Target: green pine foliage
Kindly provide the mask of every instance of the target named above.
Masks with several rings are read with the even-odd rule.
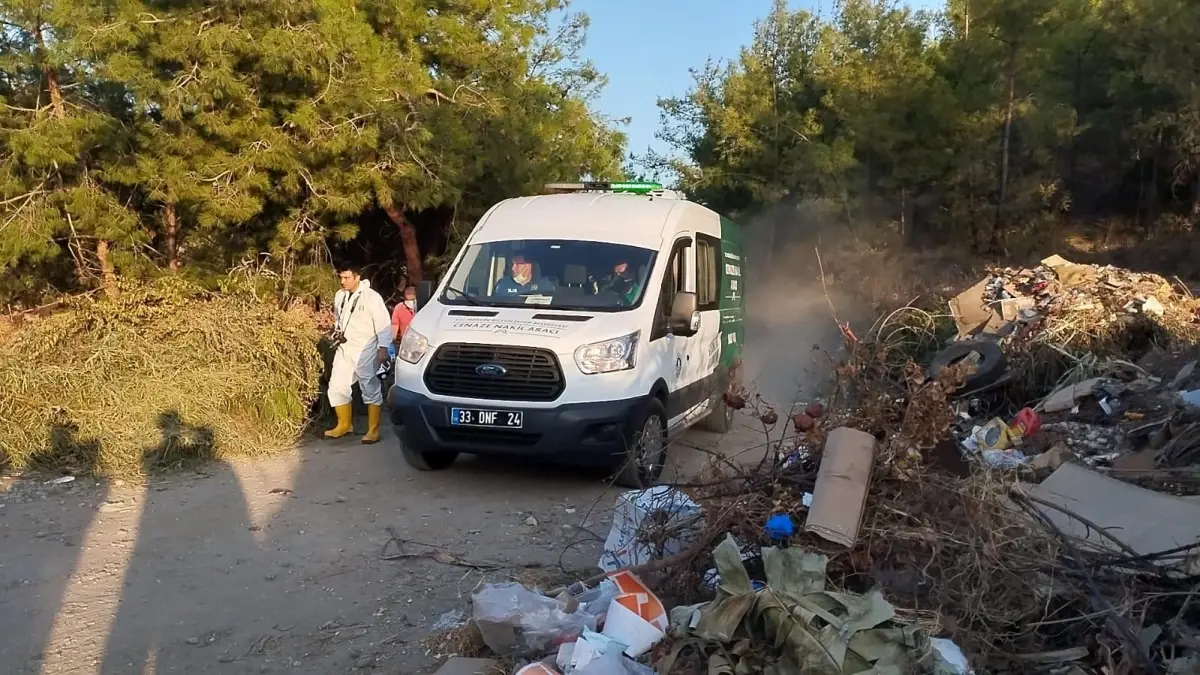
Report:
[[[258,269],[275,274],[290,293],[318,292],[333,250],[353,240],[383,249],[394,232],[434,227],[452,232],[497,199],[536,190],[547,180],[585,176],[619,177],[625,137],[589,105],[604,79],[579,56],[587,17],[563,17],[563,0],[521,0],[499,4],[486,0],[425,4],[396,0],[235,0],[164,2],[145,0],[0,0],[0,303],[31,303],[48,294],[94,289],[116,294],[119,279],[174,274],[217,288],[232,270]],[[415,278],[424,258],[440,252],[420,250],[419,235],[392,252]],[[426,213],[450,214],[439,222]]]
[[[666,122],[660,135],[676,150],[673,156],[644,158],[651,171],[678,174],[683,190],[723,211],[747,214],[816,197],[836,201],[851,221],[886,213],[913,237],[954,238],[993,252],[1004,248],[1006,239],[1073,219],[1124,218],[1151,235],[1172,222],[1190,230],[1200,219],[1200,90],[1196,89],[1200,5],[1188,0],[1103,1],[1099,0],[949,0],[940,12],[916,11],[892,0],[839,0],[832,15],[819,17],[779,0],[737,59],[695,70],[695,87],[684,97],[659,101]]]

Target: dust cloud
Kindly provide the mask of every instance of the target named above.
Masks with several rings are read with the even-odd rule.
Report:
[[[806,402],[825,394],[832,379],[832,359],[838,358],[842,349],[841,334],[835,319],[858,326],[866,312],[849,293],[828,281],[828,296],[822,284],[815,248],[825,235],[836,235],[836,220],[822,204],[805,204],[782,207],[742,225],[747,259],[746,263],[747,311],[743,382],[749,391],[760,395],[783,414],[796,402]]]

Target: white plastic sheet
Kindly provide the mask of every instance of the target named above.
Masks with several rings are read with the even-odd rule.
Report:
[[[618,496],[615,507],[613,523],[598,565],[601,569],[610,572],[680,553],[693,541],[703,523],[703,509],[685,494],[666,485],[643,490],[626,492]],[[664,541],[661,547],[653,547],[638,535],[643,528],[656,530],[654,539]]]

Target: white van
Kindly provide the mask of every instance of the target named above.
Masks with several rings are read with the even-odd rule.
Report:
[[[447,469],[460,454],[523,456],[540,461],[611,468],[622,486],[643,487],[655,482],[662,471],[668,439],[703,420],[709,430],[726,431],[733,420],[722,395],[737,376],[743,342],[744,291],[740,229],[725,217],[652,183],[571,183],[546,186],[559,193],[510,199],[493,206],[479,221],[436,290],[427,281],[418,291],[420,307],[397,350],[394,384],[388,398],[406,462],[423,471]]]

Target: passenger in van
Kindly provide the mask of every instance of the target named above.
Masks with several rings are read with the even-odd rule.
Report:
[[[630,270],[630,263],[623,259],[614,264],[613,273],[603,278],[598,286],[598,291],[613,293],[624,299],[627,304],[632,304],[638,297],[640,290],[640,285]]]
[[[500,279],[496,284],[493,295],[500,296],[516,296],[537,293],[546,293],[554,291],[554,284],[545,278],[534,279],[534,263],[532,259],[522,254],[515,254],[511,261],[509,274]]]

